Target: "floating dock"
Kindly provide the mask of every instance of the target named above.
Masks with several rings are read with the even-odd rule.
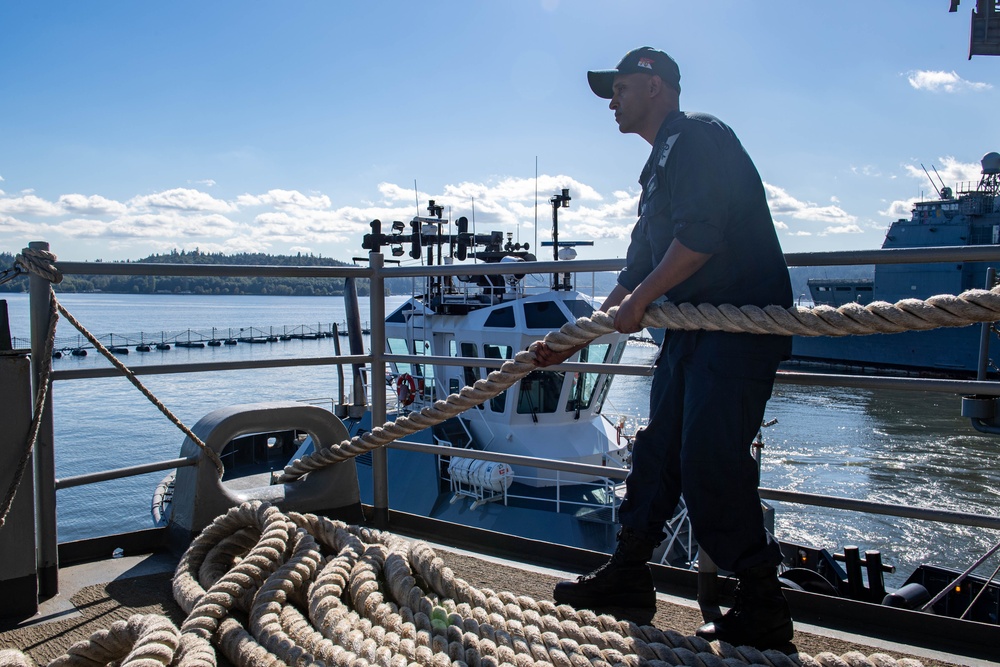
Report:
[[[260,327],[213,327],[209,329],[187,329],[180,331],[143,332],[131,333],[109,333],[96,336],[99,341],[114,354],[125,355],[135,352],[168,351],[173,348],[202,349],[209,347],[234,346],[240,344],[267,344],[295,340],[314,340],[347,335],[347,323],[320,323],[309,325],[291,325]],[[81,335],[75,334],[71,336],[56,337],[53,348],[53,357],[57,359],[67,356],[84,357],[95,348]],[[14,347],[30,347],[30,341],[13,338]],[[370,334],[370,328],[366,323],[362,330],[364,334]]]

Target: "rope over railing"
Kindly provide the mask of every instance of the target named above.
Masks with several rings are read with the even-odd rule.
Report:
[[[876,302],[863,306],[852,303],[839,307],[792,308],[676,303],[650,305],[639,324],[643,327],[811,336],[846,336],[963,326],[978,322],[992,322],[1000,319],[1000,290],[999,286],[991,290],[970,290],[958,296],[938,295],[925,300],[905,299],[894,304]],[[291,482],[308,473],[386,445],[393,441],[442,422],[501,393],[536,368],[536,343],[484,379],[417,412],[402,416],[362,435],[337,443],[292,462],[284,470],[278,481]],[[615,307],[607,312],[597,311],[589,318],[583,317],[545,336],[544,342],[556,352],[587,343],[614,330]],[[211,450],[142,385],[135,375],[62,307],[50,291],[50,298],[60,312],[152,402],[212,460],[221,478],[223,465],[217,454]],[[56,258],[51,252],[27,248],[16,258],[16,265],[54,282],[60,282],[63,276],[54,265]]]
[[[112,353],[58,301],[50,284],[49,293],[49,326],[40,362],[41,374],[33,408],[32,420],[27,441],[10,485],[0,505],[0,529],[4,526],[26,466],[37,440],[48,393],[53,349],[57,323],[60,313],[68,321],[140,391],[143,395],[204,452],[206,456],[215,465],[220,479],[224,472],[224,466],[217,453],[212,450],[175,415],[137,378],[133,372]],[[25,247],[15,258],[13,265],[21,271],[39,276],[51,283],[60,283],[64,276],[54,265],[57,256],[49,251]]]
[[[640,323],[640,327],[810,336],[847,336],[964,326],[974,323],[1000,321],[1000,286],[990,290],[970,290],[958,296],[938,295],[925,300],[907,299],[894,304],[875,302],[864,306],[852,303],[837,308],[818,306],[813,308],[769,306],[700,305],[667,303],[650,305]],[[279,482],[293,481],[314,470],[354,457],[443,422],[503,392],[537,367],[535,355],[536,342],[481,380],[418,411],[404,415],[364,434],[329,446],[292,462],[284,469]],[[596,311],[589,318],[582,317],[545,336],[543,340],[552,350],[561,351],[590,342],[603,335],[615,332],[614,322],[617,306],[605,311]]]
[[[627,621],[513,593],[474,587],[447,567],[430,546],[373,529],[350,525],[312,514],[285,513],[262,501],[251,501],[222,514],[195,539],[180,560],[173,581],[174,597],[187,616],[179,630],[167,619],[155,615],[135,616],[76,644],[48,666],[105,664],[118,659],[123,666],[164,665],[215,667],[215,646],[227,660],[241,667],[317,664],[344,667],[589,667],[683,665],[701,667],[758,665],[769,667],[922,667],[919,661],[877,653],[867,657],[860,652],[807,654],[739,647]],[[0,667],[33,664],[19,651],[0,651]]]

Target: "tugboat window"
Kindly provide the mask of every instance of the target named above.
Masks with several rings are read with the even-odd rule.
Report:
[[[386,323],[405,323],[408,315],[414,309],[411,304],[405,303],[388,317],[386,319]]]
[[[534,302],[523,304],[527,329],[542,329],[548,331],[559,328],[568,321],[567,317],[558,307],[555,302],[550,301]]]
[[[601,387],[598,398],[596,403],[595,410],[599,412],[602,408],[612,384],[607,376],[601,384]],[[623,356],[626,344],[623,340],[612,350],[609,356],[604,363],[618,364]]]
[[[433,396],[434,380],[434,366],[431,364],[414,364],[414,376],[418,381],[423,380],[423,385],[422,393],[424,398],[429,398]],[[413,355],[430,356],[430,343],[425,340],[413,340]]]
[[[506,307],[497,310],[490,314],[483,326],[497,328],[513,328],[515,325],[515,320],[513,307]]]
[[[492,359],[512,359],[513,352],[513,348],[509,346],[489,344],[484,344],[483,349],[484,357]],[[490,410],[497,413],[503,413],[506,408],[507,389],[490,400]]]
[[[577,300],[564,301],[564,304],[575,318],[584,317],[590,317],[593,313],[595,309],[591,304],[585,301],[577,299]]]
[[[598,373],[581,373],[574,373],[570,393],[566,405],[566,411],[579,411],[590,407],[600,377]],[[610,348],[610,344],[593,344],[581,350],[579,362],[603,363]]]
[[[399,338],[387,338],[386,342],[389,354],[407,355],[411,354],[405,339]],[[413,374],[413,369],[409,363],[398,362],[394,364],[396,373],[406,373]]]
[[[560,393],[565,375],[563,372],[535,370],[521,380],[516,413],[533,415],[556,412],[558,405]]]
[[[481,376],[479,367],[463,367],[464,379],[465,385],[472,386]],[[475,358],[479,356],[475,343],[463,342],[461,345],[461,356],[468,358]],[[484,405],[480,404],[475,407],[482,410]]]

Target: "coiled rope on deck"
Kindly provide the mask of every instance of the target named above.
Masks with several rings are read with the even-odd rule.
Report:
[[[173,581],[174,597],[187,615],[179,630],[163,617],[137,616],[79,642],[48,667],[107,664],[113,661],[125,666],[215,667],[215,646],[227,660],[241,667],[265,667],[285,665],[335,665],[339,667],[628,667],[678,665],[709,667],[757,665],[770,667],[921,667],[921,662],[877,653],[867,657],[859,652],[786,655],[780,651],[738,647],[637,624],[543,600],[476,587],[455,575],[426,543],[409,541],[389,533],[352,525],[311,514],[285,513],[263,501],[250,501],[222,514],[194,540],[179,562]],[[20,652],[0,652],[0,667],[31,664]]]

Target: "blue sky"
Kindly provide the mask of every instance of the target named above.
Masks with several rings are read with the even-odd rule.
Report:
[[[982,154],[999,149],[1000,59],[967,55],[971,0],[950,14],[947,0],[768,0],[671,0],[317,1],[33,2],[8,0],[0,6],[0,250],[16,252],[33,240],[47,240],[61,260],[124,260],[180,249],[229,252],[312,253],[347,261],[362,254],[361,239],[372,219],[407,221],[433,197],[451,217],[474,217],[478,231],[501,230],[530,243],[548,238],[551,216],[547,197],[567,187],[574,201],[560,212],[560,238],[596,241],[581,257],[623,257],[638,195],[637,177],[649,147],[635,135],[619,135],[607,105],[587,88],[585,70],[612,67],[628,49],[647,44],[670,52],[682,68],[682,109],[714,113],[734,128],[761,172],[784,251],[879,248],[889,222],[907,214],[912,200],[935,195],[920,165],[935,166],[947,185],[978,179]]]

